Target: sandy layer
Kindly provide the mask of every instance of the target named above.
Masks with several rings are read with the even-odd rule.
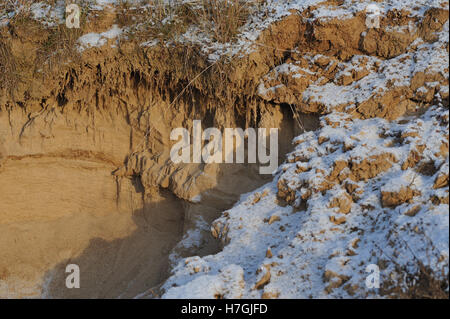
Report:
[[[124,178],[118,184],[111,174],[113,167],[104,163],[56,158],[9,160],[2,168],[0,188],[1,199],[0,204],[0,252],[0,297],[38,297],[45,282],[45,295],[55,297],[117,297],[122,294],[131,297],[159,282],[167,267],[167,253],[182,235],[184,214],[181,201],[167,193],[154,194],[144,202],[141,187]],[[79,264],[81,273],[81,289],[65,289],[65,266],[69,263]]]

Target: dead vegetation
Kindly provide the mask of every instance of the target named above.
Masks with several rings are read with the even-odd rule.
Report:
[[[428,266],[424,265],[421,261],[417,261],[416,271],[412,272],[408,270],[406,266],[397,267],[397,271],[400,275],[398,280],[387,280],[381,288],[381,294],[389,297],[403,299],[449,299],[449,293],[448,264],[442,267],[441,272],[437,274]]]
[[[222,43],[231,41],[238,33],[239,29],[247,20],[249,12],[249,8],[248,6],[250,2],[246,2],[241,0],[228,0],[224,1],[218,0],[203,0],[202,5],[200,18],[205,25],[206,23],[206,28],[210,27],[213,33],[214,40]]]
[[[163,42],[175,39],[179,35],[185,32],[188,24],[184,19],[188,19],[188,12],[182,11],[189,6],[179,5],[169,5],[160,0],[151,0],[148,6],[136,7],[126,0],[122,0],[119,4],[116,19],[119,26],[127,28],[127,34],[130,39],[134,39],[138,41],[145,41],[151,39],[157,39]]]
[[[180,92],[195,99],[206,94],[214,94],[227,105],[238,103],[231,95],[231,88],[227,88],[227,77],[233,62],[225,58],[211,65],[200,51],[199,45],[177,42],[177,38],[191,28],[195,28],[197,32],[208,34],[212,42],[231,42],[239,32],[239,28],[246,22],[253,1],[231,0],[201,0],[193,2],[152,0],[137,3],[124,0],[116,5],[112,22],[124,28],[125,35],[119,41],[119,47],[124,58],[129,61],[139,82],[146,82],[147,86],[170,87],[172,92],[176,92],[172,99]],[[67,29],[64,23],[46,25],[34,19],[31,8],[32,4],[37,1],[11,0],[1,10],[16,12],[6,26],[0,27],[0,89],[17,91],[20,83],[24,86],[35,79],[54,74],[57,69],[59,74],[72,65],[76,65],[80,60],[77,42],[81,35],[106,28],[104,16],[105,12],[93,11],[89,9],[89,0],[74,1],[82,8],[80,28]],[[162,44],[148,50],[140,44],[156,39]],[[134,63],[136,59],[144,59],[151,62],[151,68]],[[53,6],[57,1],[49,0],[45,2]],[[17,10],[17,1],[24,5]],[[28,51],[24,55],[19,51]],[[254,90],[255,84],[248,90]],[[196,76],[201,73],[201,77]]]
[[[9,88],[16,86],[19,79],[17,71],[16,61],[12,56],[11,52],[11,48],[4,42],[0,40],[0,80],[1,86]]]
[[[72,28],[74,29],[67,28],[63,25],[58,25],[51,28],[47,38],[39,49],[38,54],[38,61],[42,63],[42,65],[47,66],[48,71],[68,61],[75,62],[81,57],[77,49],[76,43],[78,39],[82,34],[81,29]]]
[[[240,29],[245,23],[249,15],[249,8],[254,5],[253,1],[233,0],[204,0],[188,2],[177,0],[167,3],[161,0],[142,1],[143,6],[134,6],[128,1],[122,0],[118,7],[117,21],[120,26],[128,26],[130,37],[136,37],[140,39],[158,39],[162,41],[176,40],[179,36],[187,31],[191,27],[211,37],[213,41],[224,43],[232,41],[238,34]]]
[[[405,240],[400,239],[405,249],[412,255],[412,259],[406,264],[401,264],[392,256],[387,256],[377,245],[378,251],[388,259],[380,264],[391,263],[394,265],[394,273],[383,282],[380,288],[380,295],[391,298],[406,299],[449,299],[449,266],[448,261],[444,262],[445,258],[439,251],[429,237],[424,233],[423,229],[416,228],[416,232],[423,237],[424,242],[427,242],[426,254],[428,258],[427,265],[417,256],[417,252],[413,251]]]
[[[68,28],[62,23],[57,23],[46,25],[36,20],[33,16],[31,9],[32,4],[41,1],[9,0],[0,9],[4,12],[10,12],[14,11],[6,26],[0,28],[0,87],[9,91],[14,90],[18,84],[27,82],[33,79],[48,75],[52,73],[54,69],[68,63],[75,63],[79,62],[80,55],[76,43],[78,39],[84,32],[84,28]],[[81,25],[83,25],[87,18],[87,5],[85,1],[79,1],[82,10],[80,18]],[[47,0],[46,3],[50,5],[55,5],[56,0]]]

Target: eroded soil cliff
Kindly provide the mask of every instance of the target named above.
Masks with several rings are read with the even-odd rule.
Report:
[[[261,272],[245,265],[246,277],[232,266],[207,268],[198,259],[182,261],[163,290],[159,290],[174,266],[184,257],[214,255],[230,242],[230,226],[240,237],[240,210],[233,221],[226,216],[214,224],[213,235],[223,241],[213,240],[209,226],[243,194],[273,180],[258,173],[258,164],[174,164],[170,159],[170,132],[179,126],[191,130],[193,120],[201,120],[203,127],[279,127],[279,164],[284,161],[294,138],[305,131],[317,131],[296,141],[297,149],[276,177],[276,189],[271,189],[253,203],[272,201],[279,207],[289,205],[296,212],[321,206],[314,201],[319,193],[326,197],[331,208],[343,213],[330,219],[330,228],[344,224],[353,204],[362,198],[357,185],[393,168],[396,156],[363,152],[357,161],[350,153],[357,146],[365,147],[358,122],[378,118],[389,121],[418,119],[432,106],[448,109],[448,3],[401,10],[395,6],[387,9],[381,19],[382,28],[367,28],[365,11],[348,1],[333,1],[296,3],[280,8],[270,3],[263,14],[270,23],[260,25],[256,36],[211,48],[192,37],[192,41],[159,39],[150,46],[139,33],[113,37],[111,31],[132,26],[121,15],[124,7],[92,10],[81,30],[61,31],[64,27],[50,28],[34,17],[11,18],[0,30],[0,66],[3,74],[0,91],[0,297],[134,297],[138,295],[154,297],[170,289],[170,284],[188,284],[168,292],[168,296],[180,297],[180,291],[196,295],[194,280],[205,274],[223,273],[225,291],[206,290],[198,292],[203,297],[249,297],[305,296],[302,286],[285,291],[275,284],[262,291],[267,282],[256,287]],[[331,293],[350,279],[330,267],[328,275],[313,273]],[[446,169],[441,185],[448,185],[448,142],[442,141],[438,155],[433,156],[434,174]],[[65,289],[65,266],[70,263],[78,264],[82,270],[81,289]],[[425,146],[419,154],[411,148],[403,170],[412,169],[430,160],[423,155]],[[387,129],[376,133],[379,139],[397,134],[400,140],[391,141],[406,147],[406,137]],[[342,145],[345,154],[339,163],[331,155],[325,164],[313,159],[329,156]],[[295,219],[280,227],[266,215],[264,224],[274,224],[281,233],[296,223]],[[385,192],[383,206],[397,206],[408,200],[398,202]],[[442,110],[443,131],[438,136],[448,138],[448,120]],[[250,22],[243,26],[243,35],[255,26]],[[198,235],[195,245],[188,245],[188,238]],[[259,259],[270,258],[265,246]],[[86,36],[97,39],[95,43],[79,40]],[[448,206],[448,194],[438,201]],[[314,295],[322,295],[321,283]],[[224,279],[229,270],[233,280]],[[335,137],[348,133],[347,139]],[[334,130],[343,124],[343,131]],[[258,212],[266,214],[264,206]]]

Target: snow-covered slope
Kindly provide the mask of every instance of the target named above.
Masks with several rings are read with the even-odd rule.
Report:
[[[225,297],[274,297],[287,298],[330,297],[363,297],[377,294],[376,290],[366,289],[366,266],[373,264],[380,265],[382,282],[405,274],[396,273],[402,265],[413,274],[418,264],[416,258],[430,266],[438,273],[448,265],[449,222],[448,217],[448,189],[440,183],[448,176],[448,156],[439,152],[447,144],[448,124],[448,110],[435,106],[419,117],[405,118],[391,122],[380,119],[350,120],[349,116],[341,113],[322,118],[323,128],[316,132],[305,133],[295,140],[298,145],[272,182],[253,193],[243,196],[240,202],[216,221],[211,231],[225,243],[224,251],[212,256],[188,258],[180,262],[166,285],[166,298],[196,297],[200,298]],[[294,205],[281,208],[282,196]],[[419,165],[410,168],[408,163],[420,158]],[[321,139],[327,140],[319,145]]]
[[[449,194],[448,187],[449,165],[448,147],[449,129],[448,90],[448,18],[444,18],[440,31],[420,34],[418,20],[409,20],[409,30],[398,27],[382,32],[411,35],[406,42],[392,41],[389,45],[399,44],[395,51],[380,49],[381,42],[378,38],[378,49],[366,50],[367,55],[354,55],[347,58],[297,52],[282,64],[277,66],[261,79],[259,94],[264,100],[294,105],[297,111],[322,113],[320,129],[300,135],[293,141],[295,149],[276,173],[272,182],[254,192],[244,195],[239,202],[215,221],[211,229],[212,235],[223,242],[223,250],[215,255],[201,257],[195,256],[178,261],[163,288],[165,298],[346,298],[401,296],[402,289],[406,296],[411,285],[418,285],[425,269],[436,280],[448,278],[449,240]],[[316,6],[310,19],[322,19],[326,16],[350,19],[368,2],[343,1],[336,7],[329,3]],[[395,0],[378,3],[386,16],[397,10],[409,11],[410,17],[417,17],[434,7],[448,10],[448,2],[438,1],[415,2],[413,6]],[[284,8],[311,9],[311,1],[287,1]],[[373,288],[365,283],[375,269],[380,271],[380,288]],[[362,38],[373,36],[368,29]]]

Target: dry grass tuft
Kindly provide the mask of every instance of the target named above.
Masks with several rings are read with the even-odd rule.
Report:
[[[160,0],[151,0],[146,2],[147,6],[134,6],[126,0],[122,0],[118,7],[117,23],[122,27],[124,26],[131,27],[130,32],[132,38],[136,37],[140,40],[157,39],[164,41],[176,40],[177,36],[184,33],[191,26],[195,27],[205,34],[209,34],[214,41],[224,43],[232,41],[238,34],[240,29],[245,23],[249,15],[249,7],[254,3],[251,1],[235,0],[203,0],[188,2],[183,2],[179,0],[175,0],[167,2]]]
[[[17,72],[17,65],[15,60],[11,53],[11,49],[8,44],[0,38],[0,87],[7,88],[12,88],[16,86],[19,80],[19,76]]]
[[[128,36],[132,39],[143,41],[151,39],[158,39],[163,42],[176,39],[175,38],[180,34],[185,32],[189,24],[187,20],[189,13],[186,9],[189,6],[175,3],[167,4],[161,0],[149,0],[147,5],[142,7],[135,7],[126,0],[122,0],[117,7],[117,22],[120,27],[128,27]]]
[[[424,233],[423,229],[418,229],[418,233],[423,236],[423,241],[427,243],[426,254],[428,257],[428,265],[425,265],[416,255],[407,242],[401,239],[405,248],[412,254],[413,260],[406,264],[400,265],[396,260],[391,257],[387,256],[390,261],[394,264],[395,275],[384,282],[380,288],[380,294],[384,296],[388,296],[392,298],[407,299],[449,299],[449,267],[448,260],[446,263],[444,257],[435,246],[431,239]],[[431,256],[435,260],[434,267],[431,267]]]
[[[47,70],[51,70],[65,63],[78,61],[80,57],[76,44],[78,39],[82,34],[81,29],[74,28],[70,29],[63,25],[57,25],[59,26],[52,27],[47,38],[38,49],[37,61],[39,65],[43,65]]]
[[[416,271],[412,273],[405,267],[397,268],[397,273],[402,274],[399,280],[394,281],[392,280],[385,282],[381,289],[381,294],[401,299],[449,299],[449,291],[448,264],[442,267],[441,273],[437,274],[428,266],[425,266],[422,262],[418,261]]]
[[[249,13],[248,2],[240,0],[203,0],[200,19],[201,19],[200,24],[204,24],[205,30],[212,30],[214,40],[223,43],[232,41],[234,37],[236,37],[239,32],[239,28],[243,26],[247,20]]]
[[[83,29],[74,28],[70,29],[63,23],[52,26],[47,26],[34,19],[31,11],[31,7],[33,3],[42,1],[18,0],[9,0],[0,8],[8,12],[15,12],[14,16],[10,18],[6,27],[0,29],[0,88],[4,88],[10,91],[15,89],[19,83],[28,81],[37,76],[44,76],[50,73],[55,69],[69,62],[78,62],[80,57],[76,43],[78,39],[83,33]],[[81,23],[83,26],[86,19],[87,7],[80,2],[78,3],[82,5]],[[56,0],[46,0],[46,4],[55,5]],[[27,50],[26,54],[20,50]]]

